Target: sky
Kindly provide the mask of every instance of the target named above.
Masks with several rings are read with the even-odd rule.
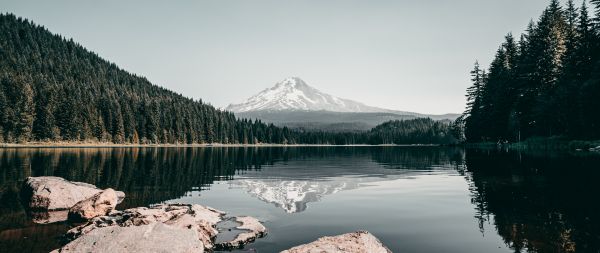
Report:
[[[237,0],[202,1],[198,0],[163,1],[141,0],[110,0],[104,1],[76,0],[33,1],[29,0],[0,0],[0,12],[10,12],[44,26],[52,32],[70,38],[130,72],[146,77],[153,83],[195,99],[200,99],[217,107],[225,107],[231,103],[238,103],[290,76],[300,77],[308,84],[326,93],[383,108],[434,114],[463,112],[465,105],[465,89],[470,85],[469,74],[475,60],[487,66],[507,33],[521,34],[531,19],[537,19],[550,0],[309,0],[302,1],[260,0],[253,1]]]

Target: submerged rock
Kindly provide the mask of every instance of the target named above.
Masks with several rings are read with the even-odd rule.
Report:
[[[219,232],[216,239],[216,249],[233,249],[240,248],[244,245],[254,241],[257,238],[263,237],[266,233],[266,228],[255,218],[247,216],[241,216],[237,217],[234,217],[217,224]]]
[[[44,177],[28,177],[23,188],[30,195],[29,204],[29,208],[36,210],[46,210],[50,211],[55,210],[67,210],[79,202],[87,199],[102,191],[102,190],[93,185],[81,182],[71,182],[59,177],[46,176]],[[118,197],[118,204],[125,196],[124,192],[117,191],[116,194]]]
[[[127,227],[114,226],[102,227],[95,229],[71,242],[59,249],[52,251],[52,253],[67,252],[136,252],[204,252],[205,246],[202,242],[198,240],[198,232],[192,229],[171,226],[161,223],[153,223],[148,225],[144,225]]]
[[[106,215],[116,208],[118,198],[116,193],[113,189],[109,188],[105,190],[97,193],[90,198],[81,201],[77,203],[69,209],[68,217],[72,219],[79,220],[88,220],[95,217],[100,216]]]
[[[96,217],[84,224],[68,231],[66,237],[73,241],[61,249],[75,252],[88,251],[88,244],[72,243],[78,241],[93,241],[93,239],[80,239],[91,236],[95,238],[99,236],[97,230],[112,227],[119,227],[116,233],[126,235],[131,228],[132,233],[136,233],[140,226],[146,226],[159,223],[172,229],[193,231],[196,240],[202,245],[204,250],[212,250],[215,246],[215,239],[220,232],[217,228],[219,222],[232,219],[239,223],[236,227],[241,231],[230,240],[219,242],[217,248],[226,248],[239,247],[265,234],[266,230],[259,221],[251,217],[242,217],[224,218],[225,213],[215,209],[198,205],[170,204],[164,204],[147,208],[143,207],[133,208],[122,211],[113,211],[108,215]],[[155,238],[155,248],[151,251],[184,252],[170,247],[173,242],[171,237]],[[115,232],[108,234],[102,231],[101,236],[112,237]],[[105,242],[110,244],[110,239]],[[105,243],[104,239],[99,242]]]
[[[362,253],[366,252],[373,253],[391,253],[391,251],[387,248],[375,237],[367,231],[356,231],[358,232],[349,233],[337,236],[323,237],[314,242],[298,246],[292,248],[281,252],[282,253],[357,253]]]

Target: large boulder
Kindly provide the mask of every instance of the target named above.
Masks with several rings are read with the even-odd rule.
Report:
[[[198,238],[198,232],[192,229],[188,229],[170,226],[162,223],[154,223],[147,225],[124,227],[116,226],[100,227],[91,231],[84,236],[78,238],[59,249],[52,251],[52,253],[67,252],[111,252],[115,253],[142,252],[194,252],[203,253],[205,247],[202,242]]]
[[[69,209],[69,213],[68,215],[70,219],[79,220],[88,220],[95,217],[100,216],[106,215],[116,208],[118,200],[117,193],[113,189],[109,188],[105,190],[97,193],[90,198],[81,201],[77,203]]]
[[[24,192],[30,194],[29,207],[34,210],[46,210],[50,211],[55,210],[67,210],[79,202],[87,199],[102,191],[102,190],[93,185],[81,182],[71,182],[59,177],[45,176],[43,177],[28,177],[25,183]],[[125,195],[123,192],[117,191],[118,200],[119,204]]]
[[[387,248],[375,237],[367,231],[356,231],[358,232],[349,233],[337,236],[323,237],[314,242],[298,246],[292,248],[281,252],[282,253],[362,253],[366,252],[373,253],[391,253],[391,251]]]
[[[205,250],[212,250],[217,246],[216,248],[227,248],[240,247],[245,244],[253,241],[258,237],[264,236],[266,232],[266,228],[257,220],[251,217],[238,217],[226,218],[224,212],[212,208],[199,205],[175,204],[165,204],[148,207],[143,207],[133,208],[121,211],[113,211],[108,215],[95,217],[84,224],[76,227],[67,232],[66,237],[68,240],[79,241],[88,239],[81,239],[90,235],[95,236],[98,234],[92,234],[95,230],[111,227],[120,227],[119,233],[127,233],[128,229],[137,229],[137,227],[150,225],[160,223],[175,229],[189,230],[194,231],[195,239],[200,242]],[[235,221],[238,233],[231,236],[231,240],[220,241],[216,246],[215,241],[218,235],[222,230],[217,229],[221,223],[232,220]],[[163,248],[156,248],[155,252],[184,252],[170,248],[170,238],[165,238],[165,240],[155,239],[162,242]],[[60,249],[79,252],[88,250],[87,246],[78,244],[69,243]]]
[[[219,232],[214,228],[217,222],[220,222],[225,213],[215,209],[198,205],[178,205],[180,204],[168,205],[158,205],[150,207],[142,207],[132,208],[121,211],[115,211],[105,216],[96,217],[84,224],[76,227],[68,231],[66,235],[67,239],[73,239],[81,237],[98,228],[110,226],[131,227],[151,224],[154,223],[168,223],[167,225],[178,227],[185,227],[200,231],[199,240],[208,236],[207,245],[211,246],[209,241]]]

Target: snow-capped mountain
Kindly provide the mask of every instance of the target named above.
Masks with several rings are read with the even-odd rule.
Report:
[[[251,97],[243,103],[230,105],[225,109],[234,112],[239,118],[259,119],[266,123],[271,123],[281,126],[287,126],[293,128],[301,128],[307,130],[313,130],[339,132],[358,131],[366,131],[377,125],[390,120],[400,120],[429,117],[435,120],[455,120],[459,114],[428,115],[411,112],[399,111],[369,106],[359,102],[330,95],[308,85],[298,77],[290,77],[278,83],[273,87],[266,89]]]
[[[274,87],[266,89],[248,99],[247,101],[240,104],[231,104],[226,109],[237,113],[255,111],[274,111],[291,110],[314,111],[349,112],[385,112],[390,110],[373,107],[351,100],[339,98],[320,91],[308,85],[298,77],[290,77],[276,84]]]

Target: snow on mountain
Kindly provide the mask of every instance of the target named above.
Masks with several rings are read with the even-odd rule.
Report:
[[[315,130],[321,131],[342,132],[365,131],[370,129],[381,123],[392,120],[402,120],[428,117],[435,120],[455,120],[459,114],[430,115],[411,112],[392,110],[369,106],[362,103],[333,96],[320,91],[308,85],[298,77],[290,77],[265,90],[251,97],[243,103],[230,105],[225,109],[235,113],[238,118],[259,119],[263,122],[293,128],[299,128],[310,131]]]
[[[386,112],[390,110],[368,106],[359,102],[340,98],[324,93],[308,85],[298,77],[290,77],[276,84],[274,87],[266,89],[248,99],[247,101],[240,104],[231,104],[225,109],[237,113],[255,111],[275,111],[292,110],[315,111],[350,112]]]

